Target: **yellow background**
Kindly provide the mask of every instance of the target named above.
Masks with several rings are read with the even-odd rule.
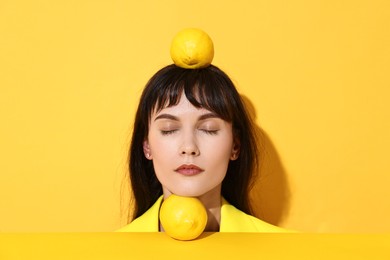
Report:
[[[390,234],[291,234],[229,233],[204,233],[194,241],[179,241],[171,238],[164,233],[137,233],[91,232],[74,233],[0,233],[0,251],[2,259],[11,260],[29,259],[50,260],[105,259],[153,259],[157,256],[162,259],[182,260],[184,255],[187,260],[209,259],[211,258],[224,259],[283,259],[296,260],[305,259],[328,260],[351,259],[356,260],[379,259],[390,259]]]
[[[264,137],[266,151],[262,181],[256,185],[253,194],[257,216],[284,227],[313,232],[390,232],[390,166],[389,162],[390,132],[390,4],[387,0],[329,1],[296,0],[292,1],[217,1],[201,0],[192,2],[175,0],[159,1],[77,0],[42,1],[1,0],[0,8],[0,231],[112,231],[125,223],[121,217],[120,196],[121,185],[126,169],[126,157],[132,121],[139,96],[145,83],[156,70],[170,63],[169,44],[176,32],[186,27],[199,27],[208,32],[216,45],[214,63],[229,74],[246,100]]]

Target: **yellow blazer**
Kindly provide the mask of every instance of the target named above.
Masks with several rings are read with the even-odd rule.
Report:
[[[222,201],[221,211],[220,232],[269,232],[273,233],[288,232],[292,232],[285,229],[272,225],[254,217],[243,212],[239,210],[229,203],[223,198]],[[159,210],[162,202],[163,196],[161,196],[154,204],[151,208],[142,215],[134,220],[129,224],[116,231],[120,232],[159,232]]]

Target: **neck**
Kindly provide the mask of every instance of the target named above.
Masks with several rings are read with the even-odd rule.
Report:
[[[221,207],[222,201],[220,189],[216,191],[213,190],[197,198],[202,202],[202,203],[205,207],[207,212],[208,217],[208,221],[206,227],[204,231],[209,232],[218,232],[219,230],[221,215]]]

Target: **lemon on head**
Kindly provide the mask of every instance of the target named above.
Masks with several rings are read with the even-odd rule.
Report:
[[[207,223],[207,214],[206,210],[201,201],[196,198],[190,197],[184,197],[172,194],[162,203],[159,214],[161,223],[166,233],[173,238],[180,240],[192,240],[196,238],[201,235],[205,228]]]
[[[199,29],[193,28],[189,28],[181,31],[174,37],[172,42],[170,51],[171,57],[175,64],[180,67],[188,69],[196,69],[206,67],[210,65],[213,59],[214,55],[214,50],[213,43],[211,39],[208,34],[203,31]]]

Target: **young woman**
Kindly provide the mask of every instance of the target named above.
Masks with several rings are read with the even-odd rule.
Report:
[[[129,165],[131,186],[135,201],[135,208],[132,222],[118,231],[127,232],[161,232],[158,215],[160,206],[163,200],[172,194],[183,196],[197,197],[205,205],[208,215],[208,221],[205,231],[234,232],[281,232],[285,230],[262,221],[250,215],[249,190],[258,169],[258,154],[256,138],[251,120],[233,83],[223,71],[212,65],[199,69],[185,69],[172,64],[158,71],[148,82],[141,97],[135,119],[130,154],[130,161]]]

